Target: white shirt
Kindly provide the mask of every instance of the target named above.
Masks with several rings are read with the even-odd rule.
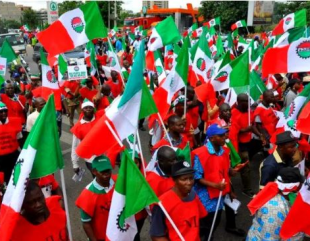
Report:
[[[30,132],[34,124],[40,113],[36,110],[36,111],[30,114],[27,118],[26,127],[26,131],[29,132]]]
[[[75,151],[78,145],[80,144],[81,140],[79,139],[73,134],[72,144],[71,153],[71,157],[73,168],[79,168],[78,161],[79,161],[79,157],[76,153],[76,151]],[[81,124],[83,124],[91,122],[95,120],[95,116],[94,116],[91,121],[87,121],[82,118],[80,121]],[[85,159],[86,162],[91,162],[93,158],[93,157],[89,159]]]

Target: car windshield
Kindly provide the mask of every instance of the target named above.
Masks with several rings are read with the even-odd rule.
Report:
[[[132,20],[125,20],[124,22],[124,26],[133,26],[134,25],[134,21]]]
[[[7,39],[12,47],[13,46],[24,44],[24,40],[23,40],[22,36],[21,36],[18,34],[7,34],[9,35],[4,35],[0,36],[0,45],[1,47],[5,39]]]

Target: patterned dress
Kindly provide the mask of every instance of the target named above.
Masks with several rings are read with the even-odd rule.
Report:
[[[290,209],[290,204],[282,195],[278,194],[270,200],[265,204],[256,212],[252,225],[249,230],[247,236],[246,241],[278,241],[282,240],[279,235],[280,234],[280,230],[285,219]],[[299,241],[303,240],[304,234],[300,233],[286,241]]]

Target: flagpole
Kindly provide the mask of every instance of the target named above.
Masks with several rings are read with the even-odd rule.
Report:
[[[248,35],[249,37],[249,32],[247,26],[246,27]]]
[[[184,117],[186,120],[186,116],[187,102],[187,85],[185,85],[185,89],[184,96],[185,94],[184,105]]]
[[[107,120],[105,120],[105,123],[111,132],[114,137],[117,141],[120,146],[121,147],[125,146],[123,144],[113,129]]]
[[[134,135],[134,140],[132,154],[132,160],[134,160],[135,156],[135,150],[137,135],[138,129],[137,127]]]
[[[251,124],[250,111],[250,85],[248,85],[248,126],[252,125]]]
[[[169,142],[170,146],[173,147],[172,142],[169,135],[167,130],[162,119],[162,118],[158,112],[157,114],[159,119],[163,127],[165,133]]]
[[[70,241],[74,240],[72,238],[72,233],[70,220],[68,204],[66,189],[64,175],[63,169],[60,169],[60,173],[62,189],[63,193],[65,209],[66,214],[67,218],[67,226],[69,235],[69,239]]]
[[[222,196],[223,191],[220,191],[218,201],[217,203],[215,212],[211,228],[208,239],[208,241],[212,240],[211,239],[211,237],[213,232],[214,226],[216,219],[219,207],[219,206]],[[221,183],[224,183],[225,179],[223,179]]]
[[[183,237],[178,228],[177,228],[175,224],[166,210],[162,204],[161,201],[158,204],[159,206],[162,210],[166,217],[167,218],[174,229],[179,237],[181,241],[185,241],[184,237]]]
[[[137,136],[138,144],[139,148],[142,161],[140,162],[142,162],[144,177],[146,177],[146,168],[145,166],[143,153],[141,144],[140,140],[139,131],[137,131]]]

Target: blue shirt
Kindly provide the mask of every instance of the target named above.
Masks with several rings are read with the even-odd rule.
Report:
[[[210,198],[207,188],[203,185],[196,181],[194,185],[194,189],[198,196],[200,200],[208,212],[215,212],[216,210],[216,206],[219,198],[215,198],[211,199]],[[195,170],[194,177],[195,180],[200,180],[198,179],[204,178],[204,170],[199,159],[197,155],[194,158],[194,164],[193,169]],[[220,156],[224,154],[224,149],[221,147],[219,151],[220,152],[216,152],[210,141],[207,141],[205,145],[207,147],[208,151],[211,155],[215,155]],[[224,200],[223,196],[220,201],[219,210],[223,209]]]
[[[122,50],[122,44],[121,40],[117,40],[116,43],[116,52],[118,52]]]

